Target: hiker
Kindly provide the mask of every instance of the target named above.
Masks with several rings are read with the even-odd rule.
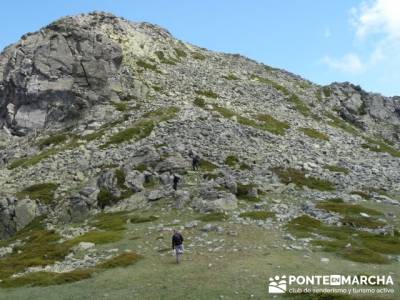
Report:
[[[180,180],[180,176],[179,176],[176,174],[174,174],[173,177],[173,188],[176,192],[178,183]]]
[[[192,156],[192,167],[193,171],[195,171],[199,169],[200,160],[200,156],[196,154]]]
[[[179,258],[183,253],[183,241],[184,241],[183,237],[178,231],[174,229],[173,232],[174,233],[172,237],[172,248],[175,252],[176,259],[176,263],[179,264]]]

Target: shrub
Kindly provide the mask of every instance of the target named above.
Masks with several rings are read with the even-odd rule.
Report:
[[[102,188],[99,192],[97,196],[97,203],[100,208],[103,209],[107,206],[111,206],[111,205],[116,203],[120,200],[119,197],[114,196],[109,190]]]
[[[325,97],[330,97],[332,93],[332,91],[330,87],[328,86],[324,86],[322,89],[323,93]]]
[[[195,103],[193,104],[199,107],[204,108],[206,104],[205,100],[202,98],[196,97],[193,103]]]
[[[192,52],[191,54],[192,58],[196,59],[197,60],[205,60],[206,58],[206,56],[205,56],[199,52]]]
[[[187,57],[187,53],[183,50],[178,48],[174,48],[176,55],[179,58],[185,58]]]
[[[28,197],[33,200],[38,200],[43,203],[47,204],[51,204],[54,200],[54,194],[57,188],[58,188],[58,184],[52,183],[43,183],[39,184],[35,184],[28,187],[24,189],[16,194],[17,198],[21,199],[27,197]]]
[[[233,155],[228,155],[230,156],[227,156],[224,162],[227,165],[231,167],[235,167],[237,163],[238,164],[239,162],[239,158],[238,160],[237,156]]]

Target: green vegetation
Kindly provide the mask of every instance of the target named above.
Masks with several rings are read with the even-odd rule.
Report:
[[[198,90],[194,92],[196,92],[197,95],[204,96],[210,98],[216,99],[218,96],[219,95],[210,90]]]
[[[154,221],[158,219],[158,217],[152,215],[148,216],[134,215],[135,216],[131,216],[129,220],[130,220],[131,223],[141,223],[150,222]]]
[[[277,175],[283,183],[287,184],[292,183],[296,184],[298,186],[307,186],[308,188],[315,189],[322,191],[331,191],[335,190],[334,184],[326,180],[321,179],[310,176],[306,177],[306,174],[299,170],[292,168],[288,168],[276,167],[272,169]]]
[[[287,225],[287,229],[298,237],[306,237],[318,235],[329,239],[322,239],[314,240],[312,243],[323,251],[334,252],[346,259],[358,262],[380,264],[389,262],[388,258],[382,254],[393,253],[400,253],[400,240],[397,232],[395,236],[386,236],[364,232],[360,232],[348,225],[342,226],[338,231],[338,227],[324,224],[317,220],[306,215],[304,215],[290,221]]]
[[[234,116],[239,116],[236,113],[226,108],[215,105],[213,107],[215,111],[216,111],[222,115],[225,118],[229,119],[233,117]]]
[[[208,180],[214,180],[219,178],[223,178],[224,176],[225,175],[221,172],[217,172],[219,173],[207,173],[203,174],[203,179]]]
[[[266,78],[255,75],[252,75],[251,78],[252,79],[271,86],[282,93],[287,96],[290,96],[288,100],[293,103],[296,109],[297,110],[305,116],[309,116],[310,114],[310,110],[308,106],[295,94],[292,93],[285,87],[276,82]]]
[[[247,184],[237,183],[237,190],[236,195],[238,198],[238,199],[247,201],[252,202],[258,202],[261,200],[257,197],[251,196],[249,194],[252,189],[256,188],[258,187],[254,184]]]
[[[133,252],[126,252],[105,261],[101,263],[96,266],[97,269],[107,269],[119,267],[125,267],[131,265],[135,263],[143,257]]]
[[[12,170],[16,168],[21,167],[27,168],[35,165],[41,161],[60,152],[60,151],[61,150],[52,148],[53,149],[46,150],[32,156],[28,157],[20,158],[13,161],[8,167],[8,169]]]
[[[196,97],[193,103],[195,103],[193,104],[199,107],[204,108],[206,104],[206,101],[202,98]]]
[[[264,211],[250,211],[239,214],[239,217],[244,218],[249,218],[255,220],[265,220],[269,218],[273,218],[275,215],[275,213],[274,212]]]
[[[347,259],[353,261],[364,263],[368,263],[383,264],[389,263],[389,262],[388,258],[378,253],[366,248],[352,247],[351,247],[344,249],[342,252],[342,256]]]
[[[175,53],[176,55],[179,59],[181,58],[185,58],[187,57],[187,53],[183,50],[178,48],[174,48]]]
[[[28,187],[27,187],[21,191],[16,194],[17,198],[22,199],[27,197],[33,200],[37,200],[43,203],[47,204],[51,204],[54,200],[54,194],[57,188],[58,188],[58,184],[52,183],[43,183],[39,184],[35,184]]]
[[[332,172],[347,174],[349,174],[349,170],[343,167],[335,165],[325,165],[324,168]]]
[[[119,168],[115,170],[115,175],[117,179],[117,184],[118,188],[123,189],[127,188],[126,187],[124,183],[125,183],[125,180],[126,176],[125,172],[123,168]]]
[[[324,86],[323,88],[322,86],[322,91],[325,97],[330,97],[332,95],[332,91],[330,87],[328,86]]]
[[[98,228],[98,229],[116,232],[117,231],[121,231],[126,229],[126,225],[128,221],[129,217],[127,211],[122,211],[124,212],[108,213],[102,213],[95,216],[90,222],[90,224]]]
[[[136,166],[135,165],[134,169],[140,172],[143,172],[147,170],[147,166],[144,164],[140,164]]]
[[[281,85],[276,82],[266,78],[260,76],[254,75],[253,75],[249,78],[271,86],[277,90],[281,92],[285,95],[290,95],[290,94],[289,90],[285,87]]]
[[[361,191],[352,191],[351,194],[358,195],[367,200],[370,200],[371,199],[371,195],[367,192]]]
[[[120,200],[120,197],[113,196],[115,195],[108,190],[103,188],[101,188],[97,196],[97,203],[100,208],[103,209],[107,206],[110,206],[116,203]]]
[[[225,221],[230,217],[225,213],[221,212],[213,212],[215,213],[210,213],[203,215],[200,217],[199,218],[200,221],[205,222]]]
[[[117,110],[121,112],[124,112],[129,110],[129,107],[127,103],[123,102],[117,102],[113,101],[112,104],[116,109]]]
[[[363,138],[369,143],[367,144],[362,144],[362,147],[374,152],[384,152],[388,153],[394,157],[400,157],[400,151],[385,143],[385,142],[366,137]]]
[[[329,200],[331,201],[326,201],[317,203],[316,208],[323,209],[329,211],[338,213],[343,216],[342,223],[355,227],[360,228],[376,228],[381,227],[386,224],[382,222],[373,218],[374,217],[383,215],[378,211],[371,209],[369,209],[359,205],[340,202]],[[364,217],[360,215],[362,213],[368,214],[371,217]]]
[[[168,57],[165,56],[164,52],[160,51],[156,51],[155,53],[161,63],[172,65],[176,65],[177,61],[178,60]]]
[[[145,118],[149,118],[155,121],[156,122],[160,122],[167,121],[176,117],[177,113],[181,110],[177,107],[173,106],[170,107],[157,109],[158,110],[151,111],[145,114],[144,116]]]
[[[218,168],[218,166],[217,166],[211,162],[203,159],[201,159],[199,166],[200,166],[200,170],[203,171],[207,172],[211,172]]]
[[[311,128],[299,128],[300,132],[301,131],[308,136],[312,138],[327,141],[329,141],[329,136],[323,133],[318,131],[318,130]]]
[[[104,231],[100,231],[94,230],[96,231],[90,231],[67,242],[71,245],[71,246],[79,244],[81,242],[91,242],[97,244],[105,244],[109,243],[116,242],[122,239],[122,232]]]
[[[14,288],[28,285],[31,286],[48,286],[64,284],[79,281],[86,279],[91,278],[94,273],[108,269],[129,266],[135,263],[143,257],[133,252],[129,252],[125,253],[122,253],[99,264],[95,268],[79,269],[69,272],[63,273],[41,272],[30,273],[24,276],[16,278],[9,278],[0,283],[1,288],[2,287]]]
[[[289,101],[293,103],[297,111],[298,111],[304,115],[305,116],[310,116],[311,113],[309,108],[297,95],[293,94],[289,97]]]
[[[224,117],[229,119],[236,115],[238,123],[242,125],[248,126],[270,132],[274,134],[281,135],[285,134],[286,130],[291,127],[288,123],[280,121],[267,114],[259,114],[255,117],[257,121],[242,116],[226,108],[214,105],[214,110],[221,114]]]
[[[235,167],[239,162],[239,158],[238,160],[237,156],[233,155],[228,155],[230,156],[227,156],[224,162],[227,165],[231,167]]]
[[[353,135],[359,135],[359,134],[358,130],[351,125],[346,122],[342,119],[330,113],[326,113],[326,115],[330,120],[328,123],[329,125],[334,127],[339,128]]]
[[[159,72],[156,65],[154,65],[150,63],[146,62],[142,60],[139,60],[135,63],[140,67],[141,67],[146,70],[150,70],[154,71]]]
[[[258,114],[256,117],[257,120],[261,122],[261,124],[259,128],[270,132],[279,135],[284,135],[287,129],[291,128],[290,127],[289,123],[280,121],[271,116],[267,114]]]
[[[111,145],[115,145],[123,143],[127,141],[133,140],[136,141],[140,140],[148,136],[152,131],[155,125],[154,121],[145,119],[137,122],[134,127],[128,128],[117,133],[110,137],[110,139],[100,148],[106,148]]]
[[[196,59],[197,60],[205,60],[206,58],[206,56],[205,56],[199,52],[192,52],[191,54],[192,58]]]
[[[16,278],[11,279],[7,279],[0,283],[0,287],[13,288],[29,285],[34,287],[39,286],[48,286],[64,284],[79,281],[90,278],[93,272],[93,269],[78,269],[73,271],[64,273],[38,272],[30,273],[24,276]]]
[[[49,137],[48,138],[40,139],[37,143],[40,149],[53,145],[54,146],[61,144],[68,140],[69,136],[67,133],[63,133],[61,134],[56,134]]]
[[[239,78],[233,74],[229,74],[222,77],[225,79],[230,80],[238,80]]]

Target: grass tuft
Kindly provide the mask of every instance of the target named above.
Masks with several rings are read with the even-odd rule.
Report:
[[[210,213],[203,215],[200,217],[199,218],[200,221],[205,222],[225,221],[230,217],[228,215],[222,212],[213,212],[215,213]]]
[[[332,172],[347,174],[349,174],[349,170],[343,167],[335,165],[325,165],[324,168]]]
[[[311,128],[299,128],[300,132],[301,131],[308,136],[314,139],[324,140],[325,141],[329,141],[329,136],[323,133],[318,131],[318,130]]]
[[[110,137],[110,138],[106,143],[101,146],[102,149],[106,148],[111,145],[117,145],[132,140],[137,141],[149,136],[153,129],[155,125],[154,121],[145,119],[139,121],[132,127],[121,131],[117,133]]]
[[[35,184],[28,187],[27,187],[21,191],[16,194],[17,198],[22,199],[27,197],[31,199],[32,200],[37,200],[43,203],[47,204],[51,204],[54,200],[54,194],[57,188],[58,188],[58,184],[52,183],[42,183],[40,184]]]
[[[214,92],[210,90],[198,90],[194,92],[199,95],[202,96],[204,96],[210,98],[216,99],[218,96],[219,95]]]
[[[133,252],[127,252],[125,253],[120,254],[117,256],[112,258],[105,261],[101,263],[96,266],[97,269],[107,269],[119,267],[125,267],[133,264],[140,260],[143,257]]]
[[[269,218],[273,218],[275,215],[275,213],[274,212],[264,211],[250,211],[239,214],[239,217],[244,218],[249,218],[255,220],[265,220]]]
[[[272,169],[277,175],[283,183],[287,184],[292,183],[296,184],[298,186],[306,186],[311,189],[314,189],[322,191],[331,191],[335,190],[334,184],[326,180],[321,179],[309,176],[307,177],[305,173],[299,170],[292,168],[288,168],[276,167]]]
[[[201,108],[204,108],[206,104],[205,100],[202,98],[196,97],[193,103],[195,103],[193,104]]]

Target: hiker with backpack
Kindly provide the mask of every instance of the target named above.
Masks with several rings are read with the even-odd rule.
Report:
[[[199,169],[200,161],[200,156],[192,151],[191,149],[189,152],[189,157],[193,158],[192,159],[192,167],[193,171],[195,171]]]
[[[180,180],[181,179],[179,175],[175,174],[173,176],[173,188],[176,192],[178,184]]]
[[[174,233],[172,237],[172,248],[175,252],[176,259],[176,263],[179,264],[180,260],[180,255],[184,254],[183,253],[183,237],[178,231],[174,229],[173,231]]]

